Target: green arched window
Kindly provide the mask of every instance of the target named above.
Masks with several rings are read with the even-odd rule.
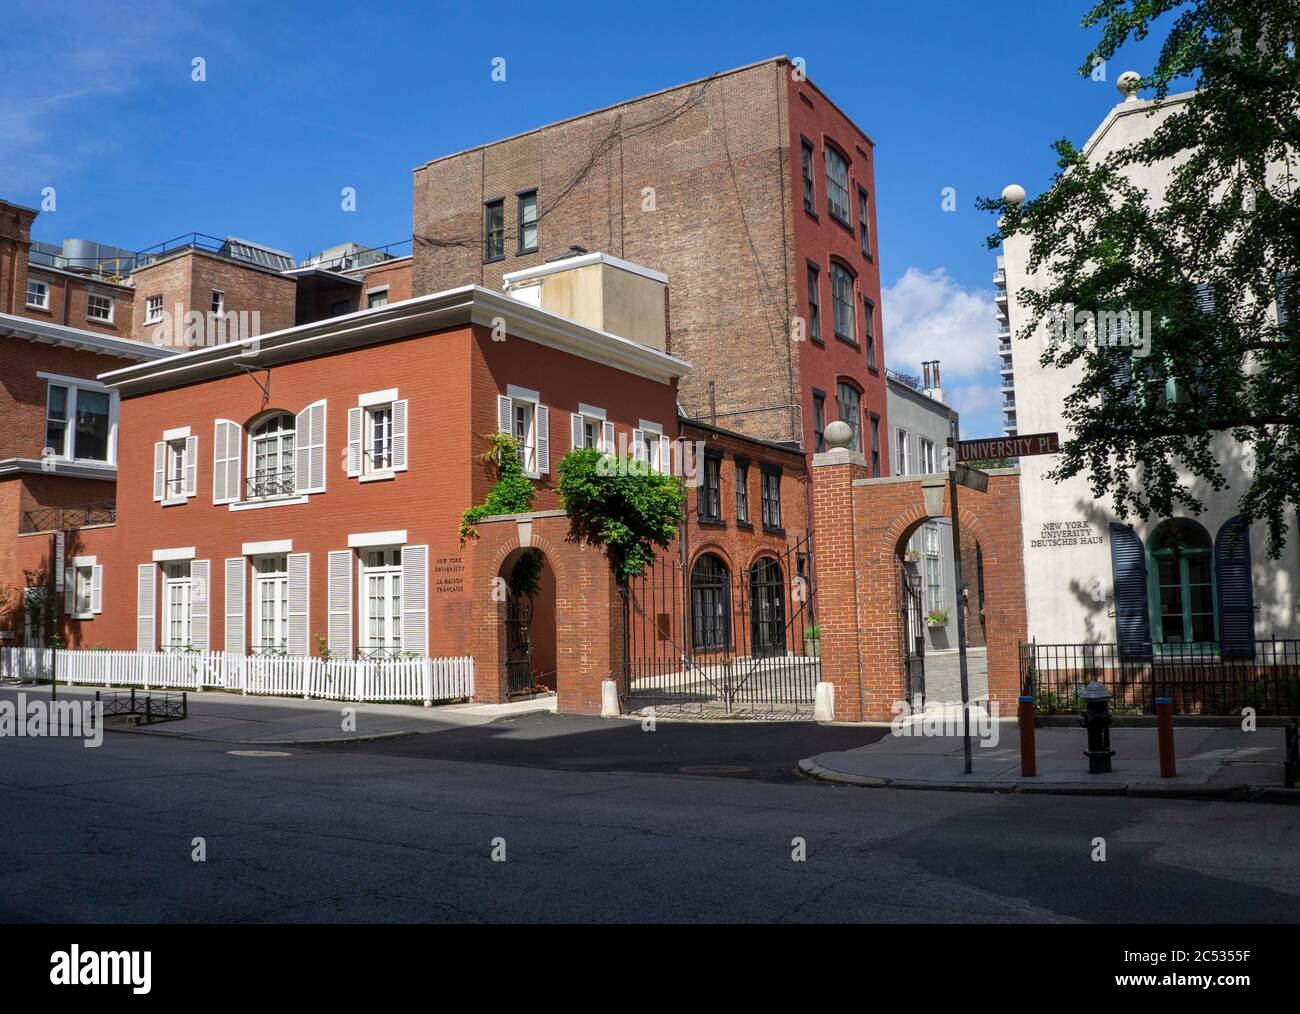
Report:
[[[1156,640],[1168,644],[1199,644],[1216,642],[1217,624],[1212,545],[1209,535],[1201,525],[1185,518],[1163,522],[1153,535],[1150,543],[1152,583]]]

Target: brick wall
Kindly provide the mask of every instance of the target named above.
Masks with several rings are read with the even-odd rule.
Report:
[[[148,341],[154,340],[157,325],[145,323],[148,298],[162,295],[163,310],[170,315],[173,340],[185,340],[183,315],[192,310],[206,316],[211,311],[213,290],[224,292],[224,307],[227,314],[257,311],[260,315],[259,333],[268,333],[294,326],[295,320],[296,284],[294,280],[276,272],[238,263],[205,251],[185,250],[136,270],[132,279],[135,290],[132,331],[135,336]],[[181,319],[176,319],[178,303],[181,308]]]
[[[817,540],[817,598],[822,637],[823,679],[835,685],[835,716],[843,721],[888,720],[894,716],[893,704],[904,699],[903,636],[900,603],[902,552],[912,533],[931,516],[925,506],[922,480],[905,478],[854,484],[866,474],[863,465],[837,451],[814,465],[813,514]],[[1012,470],[991,476],[987,494],[962,489],[960,496],[960,516],[963,532],[981,544],[984,560],[989,694],[1005,714],[1012,714],[1018,694],[1018,645],[1027,635],[1020,519],[1019,472]],[[941,515],[950,513],[945,483]]]

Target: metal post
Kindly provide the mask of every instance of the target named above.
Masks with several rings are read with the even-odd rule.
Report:
[[[49,642],[51,653],[51,701],[57,700],[57,659],[58,615],[56,578],[57,568],[61,567],[62,560],[58,558],[58,548],[59,538],[57,533],[51,536],[49,585],[48,590],[48,602],[50,630]]]
[[[1169,697],[1157,697],[1155,701],[1157,718],[1160,775],[1163,779],[1176,777],[1175,749],[1173,723],[1173,699]]]
[[[966,638],[965,611],[960,604],[956,607],[960,679],[963,713],[963,742],[964,774],[972,773],[972,756],[970,730],[968,664]],[[960,600],[963,585],[962,570],[961,534],[958,505],[957,458],[956,438],[950,433],[947,441],[950,457],[949,488],[955,573],[955,599]]]
[[[1018,701],[1018,730],[1021,752],[1021,773],[1023,777],[1036,777],[1035,707],[1034,697],[1027,695],[1021,695]]]

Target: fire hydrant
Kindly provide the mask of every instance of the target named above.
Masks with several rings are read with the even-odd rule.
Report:
[[[1094,680],[1085,687],[1081,695],[1087,709],[1079,715],[1079,722],[1087,731],[1088,749],[1084,751],[1089,760],[1089,774],[1111,773],[1111,759],[1115,752],[1111,749],[1109,732],[1111,723],[1109,708],[1110,694],[1100,682]]]

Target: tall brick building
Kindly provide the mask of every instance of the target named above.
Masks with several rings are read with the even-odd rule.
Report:
[[[875,219],[873,142],[784,56],[655,93],[432,161],[414,171],[413,285],[416,296],[467,282],[500,289],[504,277],[582,247],[649,266],[670,278],[669,351],[694,366],[679,388],[687,415],[760,438],[796,444],[812,454],[826,423],[840,417],[854,425],[870,467],[889,473]]]

